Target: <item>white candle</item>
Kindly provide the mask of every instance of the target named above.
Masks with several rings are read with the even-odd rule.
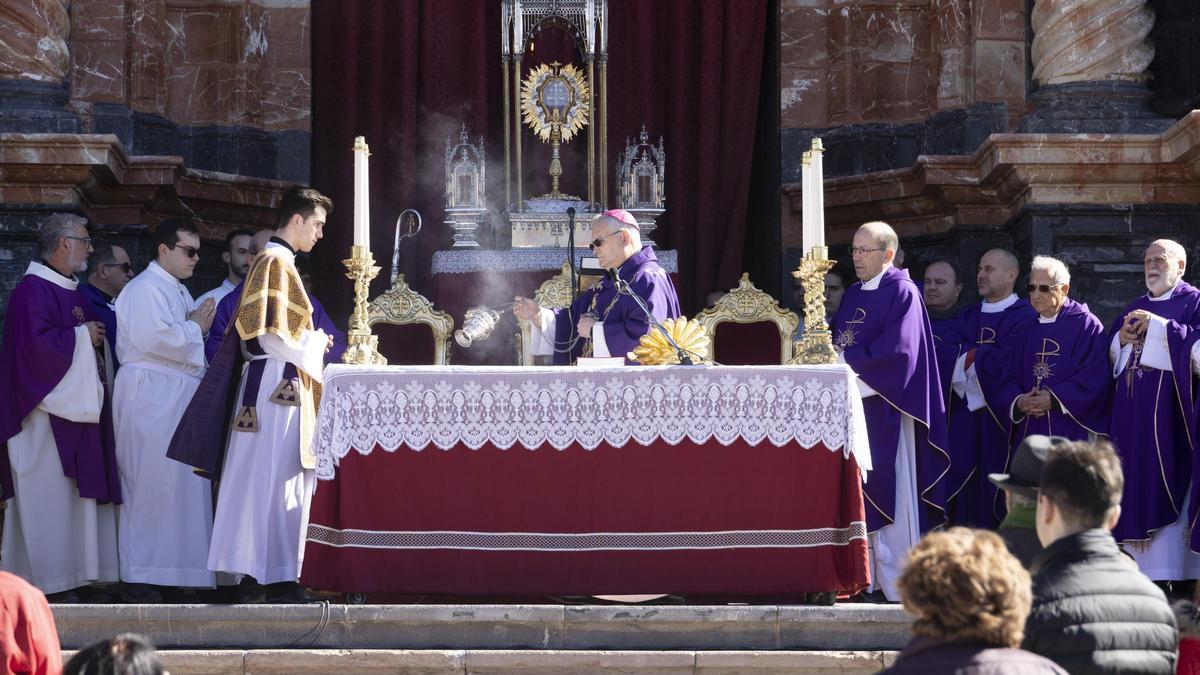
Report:
[[[369,182],[368,165],[369,149],[364,136],[357,136],[353,147],[354,155],[354,232],[353,245],[370,248]]]
[[[823,190],[823,146],[820,138],[815,138],[812,142],[810,165],[811,177],[811,182],[813,193],[812,207],[815,221],[813,231],[814,236],[812,246],[825,247],[825,220]]]
[[[802,157],[802,175],[801,179],[802,191],[802,255],[807,255],[814,244],[815,230],[815,215],[813,207],[813,199],[814,195],[812,175],[811,152],[805,151]]]

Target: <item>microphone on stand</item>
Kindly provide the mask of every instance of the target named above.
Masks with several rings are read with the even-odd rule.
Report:
[[[675,349],[681,365],[695,365],[686,351],[675,341],[666,329],[654,316],[642,298],[630,288],[629,283],[620,278],[616,269],[607,269],[605,273],[608,278],[614,285],[619,295],[626,295],[632,298],[644,314],[649,324],[658,329],[665,338],[669,345]]]
[[[568,207],[566,212],[568,216],[568,258],[570,273],[571,300],[574,302],[578,295],[579,285],[578,273],[576,267],[574,223],[575,225],[576,209],[573,207]]]

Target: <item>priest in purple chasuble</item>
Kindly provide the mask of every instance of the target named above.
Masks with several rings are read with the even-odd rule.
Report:
[[[552,310],[540,307],[532,300],[518,296],[514,308],[517,318],[530,322],[532,329],[532,354],[552,357],[556,365],[571,365],[578,357],[625,357],[650,330],[650,324],[634,299],[618,291],[612,280],[606,277],[578,297],[569,308]],[[642,245],[637,220],[624,209],[612,209],[598,216],[591,225],[591,248],[603,269],[614,270],[618,278],[628,283],[630,291],[641,298],[658,321],[680,316],[678,297],[668,274],[660,265],[651,247]]]
[[[1004,498],[987,475],[1003,473],[1008,462],[1010,422],[1006,407],[999,404],[998,388],[1002,385],[1008,361],[1007,350],[1016,332],[1037,315],[1028,301],[1015,295],[1014,287],[1020,271],[1017,258],[1009,250],[991,249],[981,257],[977,267],[977,288],[981,301],[967,307],[959,316],[958,328],[963,340],[962,352],[950,368],[950,393],[949,431],[954,473],[962,486],[951,506],[951,521],[959,525],[996,529],[1005,513]]]
[[[1193,342],[1200,325],[1200,291],[1181,279],[1186,266],[1186,252],[1179,243],[1165,239],[1152,242],[1144,253],[1144,275],[1147,292],[1124,309],[1109,329],[1109,353],[1114,381],[1109,435],[1122,459],[1127,494],[1135,498],[1124,500],[1121,515],[1113,534],[1138,563],[1142,572],[1154,580],[1179,580],[1200,578],[1200,556],[1187,547],[1189,493],[1194,447],[1189,414],[1194,404],[1189,342]]]
[[[864,407],[874,467],[864,485],[873,585],[891,600],[898,599],[895,586],[908,549],[919,540],[922,533],[945,523],[946,498],[944,481],[951,464],[947,449],[945,411],[935,354],[935,342],[919,291],[906,272],[890,265],[899,241],[893,229],[883,222],[865,223],[855,234],[851,251],[859,281],[847,289],[833,324],[834,341],[842,359],[858,377]]]
[[[1104,327],[1086,306],[1069,299],[1070,275],[1064,263],[1052,257],[1036,256],[1031,265],[1029,289],[1030,303],[1038,313],[1037,318],[1026,321],[1014,339],[998,401],[1013,424],[1009,447],[1014,447],[1031,434],[1061,436],[1071,440],[1083,440],[1107,434],[1111,385],[1111,370]]]
[[[40,261],[31,261],[8,301],[0,354],[0,381],[6,384],[0,404],[0,488],[7,503],[0,554],[0,569],[19,575],[48,594],[60,593],[94,582],[118,581],[116,507],[123,500],[115,455],[111,413],[107,401],[105,330],[101,318],[92,311],[88,298],[78,290],[78,274],[86,270],[91,243],[83,218],[68,214],[54,214],[39,229]]]
[[[305,599],[297,584],[303,558],[303,544],[314,485],[312,443],[325,359],[333,338],[313,325],[313,308],[295,265],[295,253],[310,251],[321,238],[332,201],[312,188],[294,188],[283,195],[278,208],[278,226],[268,243],[253,259],[229,329],[170,444],[167,456],[196,468],[202,475],[219,480],[213,536],[208,559],[209,570],[247,575],[264,585],[273,584],[268,600]],[[231,384],[238,383],[230,406]]]

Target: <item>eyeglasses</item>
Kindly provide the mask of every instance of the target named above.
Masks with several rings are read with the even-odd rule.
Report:
[[[183,250],[189,258],[194,258],[198,257],[200,249],[196,247],[187,246],[185,245],[177,244],[171,247],[173,249],[177,248]]]
[[[93,245],[93,241],[91,237],[79,237],[66,235],[62,235],[64,239],[69,239],[84,242],[85,247],[89,247]]]
[[[132,273],[132,267],[131,263],[127,262],[120,263],[104,263],[100,265],[103,267],[117,267],[121,268],[124,273],[128,274]]]
[[[1044,284],[1039,285],[1033,284],[1029,284],[1025,287],[1028,293],[1032,293],[1036,291],[1042,293],[1049,293],[1054,289],[1065,285],[1061,283],[1056,283],[1048,285]]]
[[[865,255],[869,253],[887,250],[884,248],[868,248],[851,246],[848,250],[851,256]]]
[[[589,249],[593,251],[602,245],[604,240],[621,232],[621,229],[616,231],[608,234],[594,240],[589,244]]]

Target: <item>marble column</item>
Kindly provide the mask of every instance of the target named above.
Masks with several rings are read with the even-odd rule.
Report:
[[[70,31],[69,0],[6,0],[0,3],[0,132],[22,132],[29,133],[48,132],[79,133],[78,117],[67,111],[69,94],[65,85],[70,66],[68,39]]]
[[[1155,51],[1149,36],[1154,24],[1154,13],[1145,0],[1035,0],[1031,20],[1034,36],[1031,51],[1034,78],[1038,87],[1029,99],[1034,110],[1022,120],[1021,130],[1026,132],[1073,133],[1155,133],[1163,130],[1173,122],[1158,115],[1149,108],[1151,94],[1146,85]]]

